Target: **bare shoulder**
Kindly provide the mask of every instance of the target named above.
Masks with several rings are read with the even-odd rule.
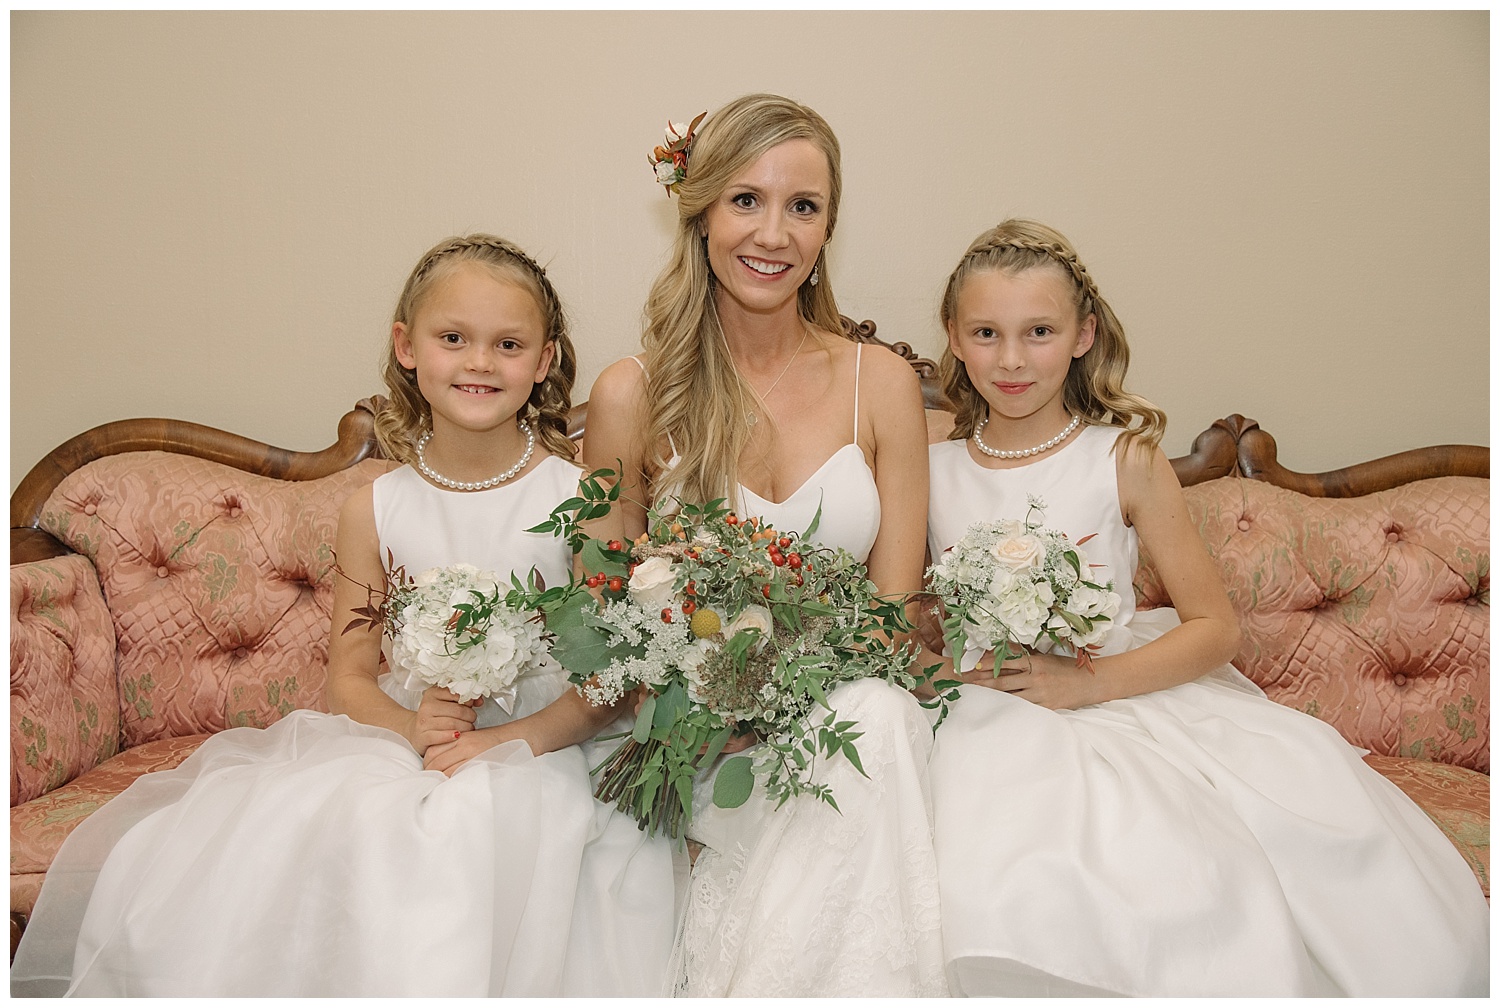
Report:
[[[866,345],[860,360],[862,386],[867,389],[873,388],[899,395],[910,396],[920,402],[920,383],[915,371],[903,357],[887,348],[874,345]]]
[[[373,482],[360,487],[350,494],[340,509],[339,522],[340,530],[361,530],[367,528],[373,533],[375,525],[373,499],[374,486]]]
[[[607,366],[596,379],[591,389],[589,398],[591,414],[596,404],[616,408],[626,407],[638,402],[645,389],[645,372],[636,358],[625,357]]]
[[[1138,439],[1121,437],[1117,443],[1115,455],[1122,514],[1127,524],[1136,526],[1138,517],[1185,512],[1185,507],[1181,486],[1169,461],[1160,447],[1147,445]]]

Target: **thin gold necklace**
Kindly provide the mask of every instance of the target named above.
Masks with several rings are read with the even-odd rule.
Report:
[[[765,392],[757,392],[752,385],[751,390],[764,406],[766,399],[783,378],[788,371],[803,347],[809,334],[809,330],[804,325],[804,335],[785,366]],[[758,417],[754,410],[747,410],[746,417],[748,425],[753,426],[758,422]],[[748,379],[745,384],[749,385]]]

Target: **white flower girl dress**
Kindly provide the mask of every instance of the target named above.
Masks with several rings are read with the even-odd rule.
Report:
[[[589,769],[613,744],[597,741],[535,756],[521,739],[495,746],[449,776],[429,770],[401,736],[339,716],[299,710],[267,729],[240,728],[218,733],[177,769],[146,776],[83,823],[67,840],[48,876],[12,971],[14,994],[242,996],[649,996],[663,994],[674,929],[674,854],[665,838],[649,838],[632,820],[593,800]],[[461,561],[508,576],[536,568],[550,585],[565,582],[572,561],[564,541],[526,531],[577,490],[578,469],[550,456],[516,482],[468,494],[437,489],[406,466],[376,480],[374,495],[379,544],[412,574]],[[521,677],[512,716],[488,701],[479,711],[480,727],[536,712],[570,688],[560,667]],[[420,694],[403,692],[387,672],[381,686],[413,708]]]
[[[985,686],[966,685],[936,737],[930,768],[948,976],[955,995],[1315,996],[1482,995],[1488,987],[1488,908],[1467,864],[1425,814],[1326,723],[1271,701],[1232,666],[1223,666],[1185,685],[1073,710],[1053,711]],[[1018,468],[992,471],[973,462],[962,440],[932,446],[929,544],[935,556],[958,540],[972,522],[1026,517],[1028,494],[1045,499],[1045,524],[1081,540],[1091,562],[1106,564],[1123,604],[1104,650],[1114,654],[1158,637],[1178,622],[1172,609],[1135,612],[1131,584],[1138,555],[1137,535],[1121,518],[1113,449],[1118,429],[1091,426],[1055,454]]]

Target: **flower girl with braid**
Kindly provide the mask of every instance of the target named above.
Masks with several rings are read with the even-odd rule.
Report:
[[[555,664],[520,676],[511,714],[487,698],[476,709],[442,688],[408,691],[400,666],[382,674],[380,628],[346,629],[369,599],[365,585],[385,584],[384,558],[414,574],[461,561],[508,579],[536,569],[550,586],[566,581],[573,560],[565,540],[528,531],[579,488],[565,425],[576,362],[558,298],[543,269],[515,245],[489,235],[469,235],[433,247],[412,272],[395,311],[384,370],[391,401],[376,423],[386,453],[406,463],[350,496],[340,516],[332,622],[326,695],[332,715],[298,710],[267,729],[237,728],[214,735],[179,768],[145,776],[77,828],[52,866],[13,968],[13,992],[27,994],[210,996],[651,996],[663,992],[674,927],[673,853],[665,838],[650,838],[629,818],[593,800],[589,770],[612,744],[589,742],[620,712],[589,706]]]
[[[1488,907],[1465,861],[1421,810],[1324,722],[1274,702],[1229,664],[1239,642],[1236,618],[1159,443],[1166,422],[1161,410],[1122,390],[1128,355],[1123,329],[1067,239],[1044,224],[1012,219],[982,234],[950,276],[940,314],[949,339],[941,370],[958,422],[951,439],[930,449],[929,548],[936,559],[976,522],[1026,518],[1032,496],[1046,502],[1041,524],[1082,540],[1097,583],[1112,579],[1122,607],[1090,671],[1069,656],[1029,652],[994,669],[989,655],[970,673],[937,737],[930,766],[948,978],[954,995],[1305,996],[1483,995],[1488,983]],[[1139,546],[1147,547],[1177,608],[1135,612],[1132,586]]]

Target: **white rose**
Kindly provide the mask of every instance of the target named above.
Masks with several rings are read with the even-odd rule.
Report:
[[[766,608],[758,605],[749,605],[723,628],[723,633],[726,640],[731,639],[739,631],[758,631],[760,640],[757,646],[757,652],[771,635],[773,623],[771,612]]]
[[[660,609],[669,607],[674,601],[675,574],[672,568],[672,564],[666,557],[652,557],[637,565],[629,580],[628,591],[633,601],[649,609]]]
[[[1046,551],[1045,544],[1038,538],[1031,535],[1024,534],[1015,536],[1007,536],[997,541],[991,548],[991,554],[1001,566],[1013,570],[1025,570],[1039,567],[1045,559]]]
[[[671,160],[658,162],[655,167],[656,178],[659,183],[665,185],[670,185],[676,182],[677,167]]]
[[[668,147],[686,138],[690,127],[685,123],[677,123],[669,122],[668,127],[665,133],[665,142]]]

